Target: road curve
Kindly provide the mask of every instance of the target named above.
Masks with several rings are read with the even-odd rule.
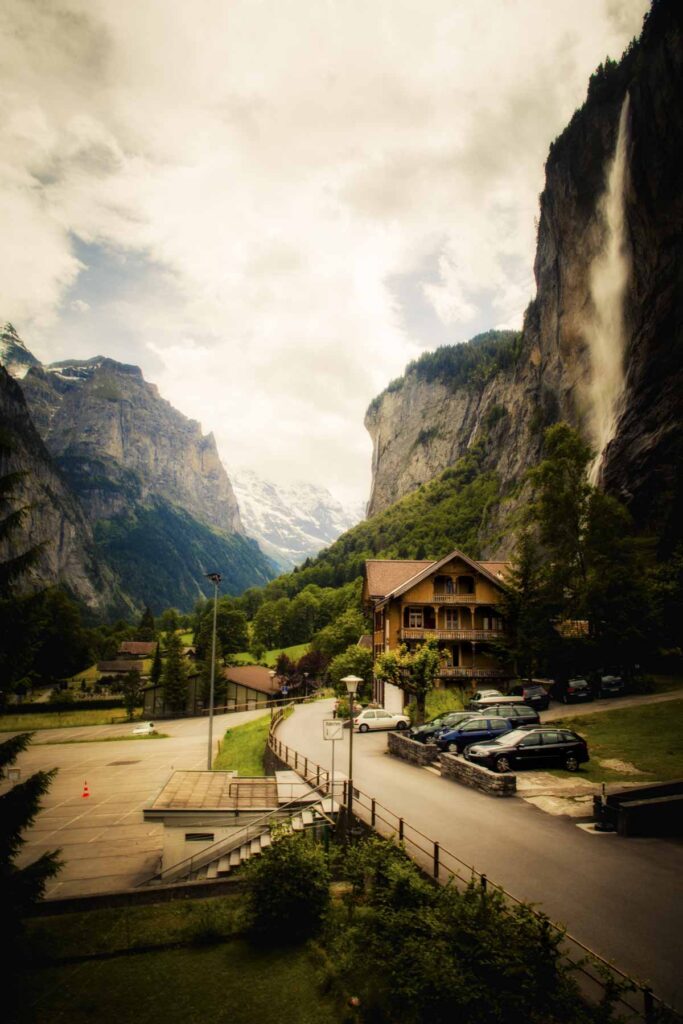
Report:
[[[624,839],[615,835],[593,835],[582,831],[571,819],[548,815],[519,799],[499,799],[465,787],[388,755],[385,733],[354,734],[354,784],[403,818],[411,825],[521,899],[537,904],[553,920],[564,925],[576,938],[638,980],[649,983],[658,996],[679,1009],[683,1008],[683,987],[680,969],[683,958],[681,931],[683,843],[677,840]],[[330,768],[331,744],[322,738],[322,720],[331,717],[331,701],[322,701],[301,707],[277,729],[279,739],[324,767]],[[335,771],[348,770],[348,730],[344,730],[344,740],[335,744]]]

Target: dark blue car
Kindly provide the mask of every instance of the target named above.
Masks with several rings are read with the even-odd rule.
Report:
[[[461,753],[471,744],[494,739],[512,730],[512,725],[507,719],[499,717],[487,717],[483,715],[461,723],[453,729],[449,729],[444,731],[436,737],[436,743],[443,752]]]

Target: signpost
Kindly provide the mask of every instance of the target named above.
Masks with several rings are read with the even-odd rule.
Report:
[[[331,784],[331,795],[334,802],[335,772],[335,742],[343,739],[343,729],[344,723],[340,720],[331,719],[329,720],[323,720],[323,739],[332,743],[331,774],[332,783]]]

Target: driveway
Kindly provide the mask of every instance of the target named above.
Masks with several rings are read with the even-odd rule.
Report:
[[[46,851],[61,848],[64,867],[48,885],[45,896],[49,899],[112,891],[132,887],[157,870],[163,843],[163,825],[142,822],[142,809],[152,801],[175,769],[206,769],[208,720],[195,718],[157,722],[158,730],[170,734],[168,739],[117,740],[111,737],[132,735],[134,724],[53,729],[36,733],[32,744],[15,762],[23,778],[38,770],[59,769],[32,827],[24,833],[26,844],[22,849],[20,863],[30,862]],[[214,718],[214,746],[228,728],[264,715],[262,710],[219,715]],[[75,739],[91,742],[63,743]],[[83,796],[86,782],[90,796]]]
[[[562,704],[553,702],[549,709],[540,713],[542,723],[571,716],[598,713],[602,711],[613,710],[620,708],[667,702],[683,698],[683,689],[678,689],[661,693],[634,695],[612,698],[604,698],[585,703]]]
[[[683,870],[683,842],[652,839],[623,839],[615,835],[587,834],[568,818],[547,815],[523,800],[494,798],[387,755],[385,733],[354,734],[354,783],[362,792],[376,799],[415,828],[522,899],[538,904],[555,922],[564,923],[576,938],[635,977],[649,980],[657,994],[667,1002],[680,1005],[683,999],[680,971],[683,954],[681,935],[681,874]],[[299,707],[278,729],[278,739],[329,769],[332,743],[322,740],[322,719],[331,716],[331,701]],[[344,739],[335,744],[335,769],[348,771],[348,730],[344,730]]]

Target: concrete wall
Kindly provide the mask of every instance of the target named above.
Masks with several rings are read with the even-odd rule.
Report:
[[[493,772],[486,768],[472,763],[457,755],[447,754],[440,754],[441,774],[442,776],[483,791],[492,795],[505,797],[516,795],[516,776],[512,774],[500,774]]]

